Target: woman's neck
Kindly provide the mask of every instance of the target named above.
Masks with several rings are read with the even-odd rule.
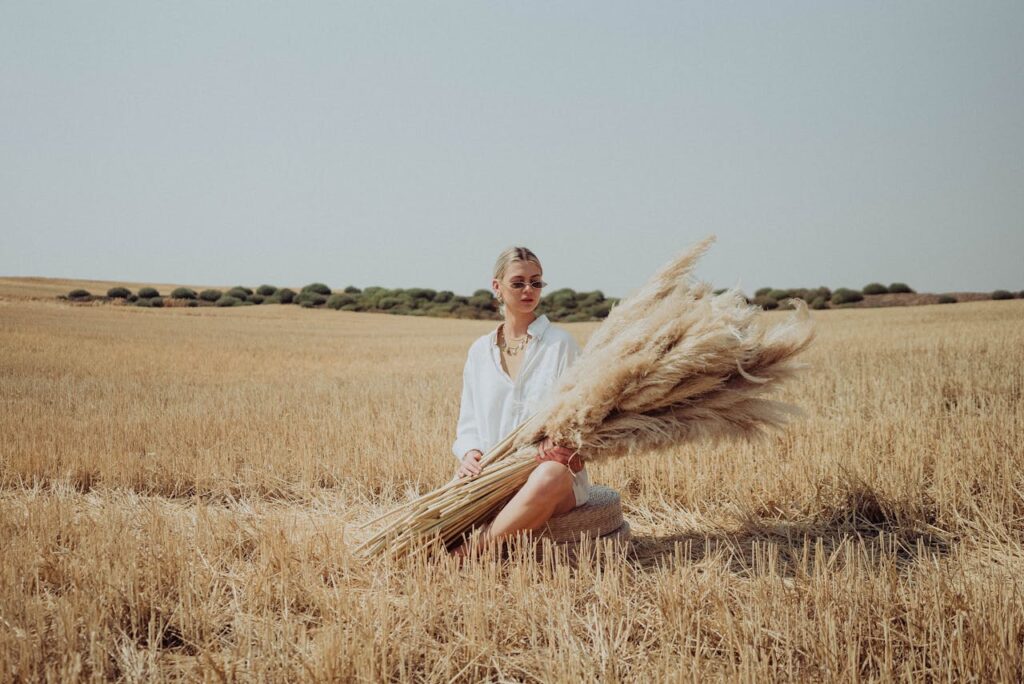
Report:
[[[510,338],[517,339],[526,335],[530,324],[537,319],[536,313],[531,312],[524,314],[517,314],[510,310],[506,309],[504,326],[503,329],[506,340]]]

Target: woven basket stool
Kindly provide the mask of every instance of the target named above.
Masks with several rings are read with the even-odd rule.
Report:
[[[533,537],[538,541],[549,539],[572,552],[578,547],[583,537],[588,537],[592,540],[612,540],[617,544],[628,545],[630,537],[630,528],[628,522],[623,519],[620,496],[617,491],[605,486],[596,485],[591,487],[587,503],[562,515],[551,518],[546,526],[536,531]]]

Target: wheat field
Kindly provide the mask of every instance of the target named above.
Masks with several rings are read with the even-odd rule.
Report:
[[[449,558],[359,561],[351,551],[366,534],[358,524],[450,477],[463,360],[470,343],[492,323],[269,307],[149,310],[111,305],[80,306],[10,296],[0,300],[0,541],[0,680],[423,681],[967,680],[1020,681],[1024,676],[1024,301],[814,313],[819,331],[806,374],[785,396],[806,409],[806,417],[759,444],[695,444],[641,459],[592,467],[591,480],[618,488],[635,537],[630,549],[601,548],[575,562],[517,547],[508,559],[457,566]],[[564,324],[584,344],[594,324]]]

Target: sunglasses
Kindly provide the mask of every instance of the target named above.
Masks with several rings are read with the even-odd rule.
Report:
[[[511,289],[518,290],[524,289],[527,283],[523,281],[515,281],[507,284]],[[535,280],[528,283],[533,289],[538,290],[543,289],[548,284],[540,280]]]

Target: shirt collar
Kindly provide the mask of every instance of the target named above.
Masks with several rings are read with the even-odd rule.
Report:
[[[528,327],[527,333],[535,339],[539,340],[550,325],[550,322],[546,314],[542,314],[533,321]],[[490,332],[490,340],[492,345],[497,345],[497,333],[500,325]]]

